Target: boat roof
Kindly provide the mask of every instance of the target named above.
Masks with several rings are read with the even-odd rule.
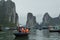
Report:
[[[19,25],[18,27],[25,27],[23,25]]]

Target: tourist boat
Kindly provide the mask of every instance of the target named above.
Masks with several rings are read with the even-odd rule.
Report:
[[[60,32],[60,27],[59,29],[60,26],[49,26],[49,32]]]
[[[16,31],[14,34],[16,37],[24,36],[28,36],[29,32],[29,29],[25,27],[18,27],[17,33]]]

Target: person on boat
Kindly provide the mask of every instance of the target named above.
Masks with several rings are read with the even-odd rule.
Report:
[[[29,29],[27,27],[25,30],[26,33],[29,33]]]
[[[18,31],[21,32],[20,27],[18,27]]]
[[[25,33],[25,29],[23,27],[21,30],[22,33]]]

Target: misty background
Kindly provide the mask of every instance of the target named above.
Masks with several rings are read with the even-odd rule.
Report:
[[[60,0],[13,0],[11,1],[15,2],[16,6],[16,10],[19,16],[19,23],[25,25],[26,24],[27,16],[28,11],[29,12],[33,13],[34,16],[36,16],[36,21],[40,24],[42,21],[43,15],[47,12],[48,12],[50,16],[54,18],[54,17],[58,17],[60,13]]]

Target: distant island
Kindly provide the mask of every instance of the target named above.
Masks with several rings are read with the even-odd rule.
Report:
[[[46,27],[51,26],[60,26],[60,15],[57,17],[53,18],[47,13],[49,12],[46,12],[43,17],[43,20],[41,24],[40,25],[41,27],[45,27],[44,26]]]
[[[36,16],[34,16],[30,11],[27,15],[26,27],[30,28],[34,28],[38,29],[40,26],[36,21]]]
[[[26,25],[27,27],[31,27],[34,26],[34,28],[40,29],[44,27],[53,26],[60,26],[60,14],[58,17],[52,18],[48,13],[48,12],[45,13],[42,20],[43,20],[42,23],[38,24],[36,21],[36,18],[37,17],[33,16],[33,14],[29,12],[27,15],[27,20]]]

